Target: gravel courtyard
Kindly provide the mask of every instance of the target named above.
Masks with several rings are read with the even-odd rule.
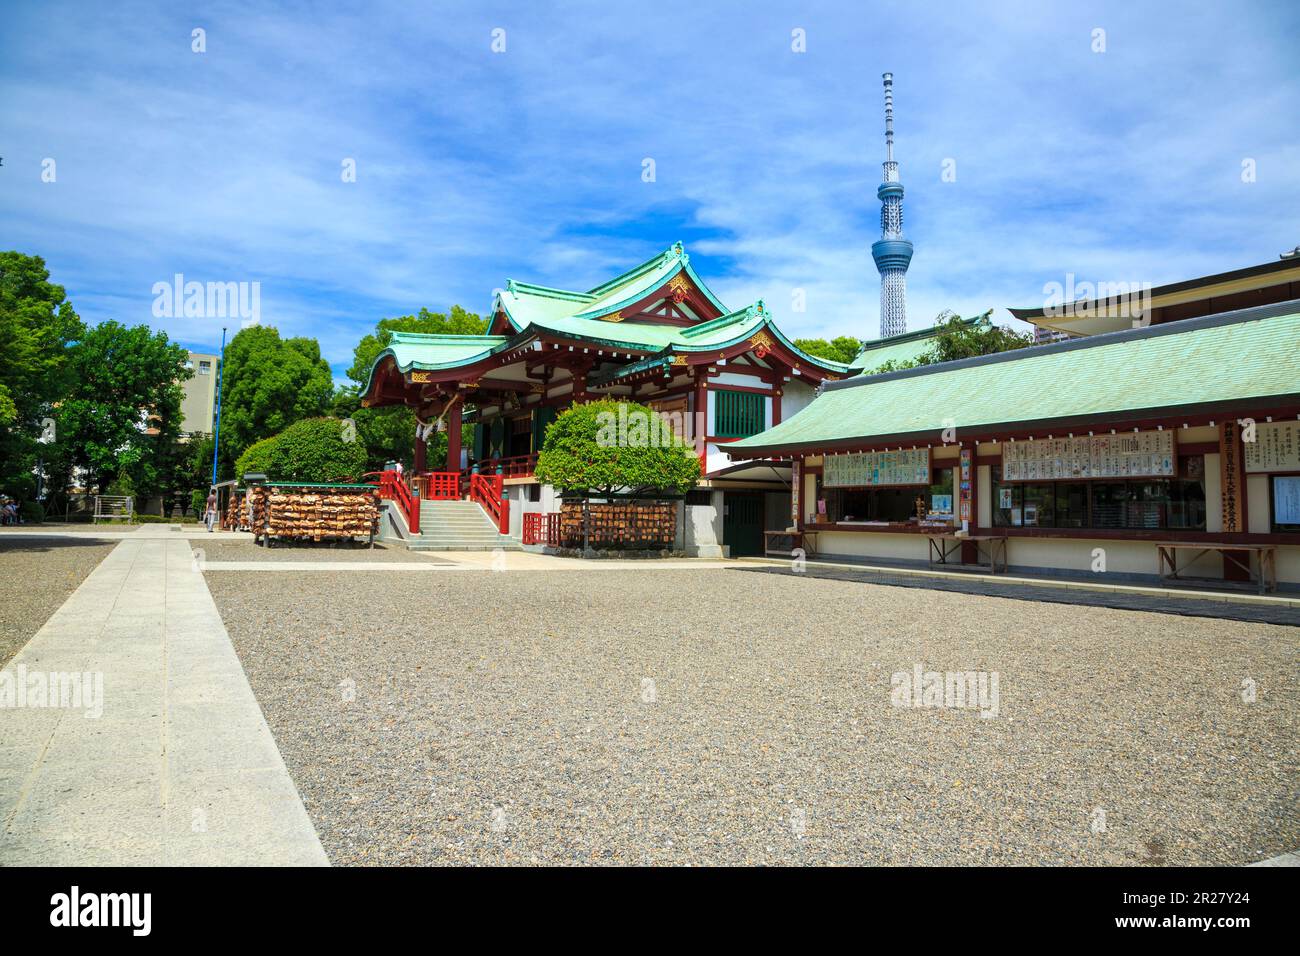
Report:
[[[326,851],[334,864],[1243,864],[1300,847],[1296,629],[717,569],[637,571],[458,573],[209,573],[206,579]],[[924,671],[998,672],[997,716],[984,719],[975,709],[893,706],[890,675]]]
[[[117,542],[75,538],[39,537],[0,535],[0,640],[0,667],[4,666],[39,630],[113,548]]]

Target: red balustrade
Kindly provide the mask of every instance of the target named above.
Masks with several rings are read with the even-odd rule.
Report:
[[[560,547],[560,523],[561,517],[559,513],[545,514],[538,512],[528,512],[523,515],[522,543],[526,545],[543,545],[551,547]]]
[[[482,506],[496,525],[501,534],[509,534],[509,500],[503,497],[503,475],[471,475],[470,486],[470,498]]]
[[[422,476],[425,480],[425,486],[423,490],[423,496],[430,500],[459,500],[461,496],[461,476],[459,472],[428,472]]]
[[[396,471],[384,471],[378,473],[380,498],[395,501],[402,513],[411,534],[420,534],[420,511],[419,500],[411,491]]]
[[[537,545],[541,543],[544,515],[539,512],[525,512],[522,517],[522,544],[527,545]]]

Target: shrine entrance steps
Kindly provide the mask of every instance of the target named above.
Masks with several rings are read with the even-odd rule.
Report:
[[[406,539],[409,550],[450,551],[491,551],[496,550],[517,551],[522,549],[518,540],[500,533],[479,504],[472,501],[438,500],[422,500],[420,504],[420,534],[411,536]]]

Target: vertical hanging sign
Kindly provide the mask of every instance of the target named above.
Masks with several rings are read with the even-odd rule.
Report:
[[[1220,458],[1222,506],[1222,532],[1227,533],[1238,533],[1244,531],[1244,520],[1242,496],[1242,474],[1241,445],[1238,426],[1235,421],[1220,422]]]
[[[968,447],[962,447],[960,451],[959,492],[959,500],[960,504],[959,517],[964,529],[968,528],[971,517],[972,485],[972,449]]]
[[[801,459],[793,459],[791,465],[791,526],[797,529],[801,527],[801,514],[800,509],[802,474]]]

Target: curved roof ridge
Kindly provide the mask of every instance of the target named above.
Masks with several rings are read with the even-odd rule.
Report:
[[[586,294],[594,299],[599,298],[611,291],[662,265],[667,258],[686,258],[683,245],[679,240],[666,250],[639,264],[610,280],[590,290]]]

